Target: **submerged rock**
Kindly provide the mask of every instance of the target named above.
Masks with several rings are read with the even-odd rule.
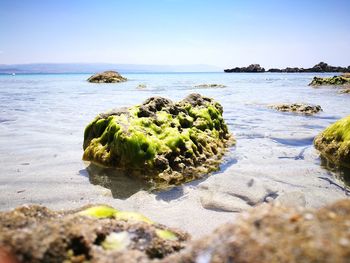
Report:
[[[200,185],[200,201],[203,208],[218,211],[241,212],[253,206],[256,206],[266,201],[269,197],[273,197],[277,196],[277,189],[270,185],[265,184],[261,179],[246,175],[234,174],[236,175],[230,178],[226,178],[224,183],[219,181],[220,179],[216,177],[211,178],[206,182]]]
[[[162,258],[183,248],[185,243],[189,238],[189,234],[154,223],[145,217],[136,213],[119,211],[107,206],[98,206],[63,212],[54,212],[42,206],[23,206],[9,212],[0,212],[0,249],[5,250],[8,257],[17,260],[12,262],[118,262],[147,262],[155,258]],[[2,255],[0,253],[0,262]]]
[[[340,120],[339,120],[327,128],[321,133],[315,137],[314,144],[316,149],[320,151],[321,155],[323,156],[334,164],[350,168],[350,115]]]
[[[185,249],[162,260],[163,263],[182,262],[197,262],[216,263],[223,262],[248,263],[259,262],[263,263],[278,262],[349,262],[350,252],[350,200],[344,200],[316,211],[303,208],[293,208],[277,204],[263,205],[242,214],[238,218],[235,223],[222,225],[212,234],[189,244]]]
[[[118,72],[114,71],[104,71],[106,72],[98,73],[90,77],[87,81],[94,83],[115,83],[127,81],[127,78],[121,76]]]
[[[196,94],[192,94],[177,104],[163,97],[151,97],[142,104],[126,109],[118,109],[99,115],[86,127],[84,137],[84,150],[83,159],[104,166],[127,170],[130,174],[137,175],[155,184],[157,188],[165,187],[190,181],[218,169],[221,158],[227,147],[234,143],[222,116],[223,110],[221,105],[212,99]]]
[[[222,84],[202,84],[194,86],[196,88],[225,88],[226,86]]]
[[[315,105],[296,103],[292,103],[294,104],[281,104],[271,105],[268,107],[282,112],[291,112],[303,114],[307,115],[311,115],[319,112],[323,110],[322,109],[320,105]]]
[[[350,76],[346,74],[346,75],[337,76],[329,77],[321,78],[323,77],[314,77],[312,81],[309,85],[312,86],[332,85],[344,85],[349,84],[350,86]]]

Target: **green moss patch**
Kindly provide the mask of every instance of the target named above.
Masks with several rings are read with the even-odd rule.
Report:
[[[222,116],[223,110],[221,105],[212,99],[196,94],[192,94],[183,100],[177,103],[161,97],[153,97],[146,100],[143,104],[126,109],[113,110],[104,114],[100,114],[86,127],[84,137],[84,150],[83,159],[107,167],[114,167],[130,171],[130,173],[139,175],[154,183],[159,187],[183,183],[200,177],[207,173],[218,169],[221,158],[226,148],[234,143]]]
[[[320,151],[322,155],[332,162],[338,165],[350,168],[350,115],[336,122],[327,128],[315,138],[314,143],[316,148]]]

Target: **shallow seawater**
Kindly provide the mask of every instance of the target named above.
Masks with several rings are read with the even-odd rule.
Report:
[[[303,199],[306,206],[317,207],[348,196],[349,192],[341,178],[349,179],[348,171],[338,172],[323,163],[312,144],[314,136],[334,121],[350,114],[350,95],[337,93],[337,88],[312,88],[307,85],[315,74],[289,74],[271,73],[255,74],[199,73],[174,73],[170,74],[125,74],[129,81],[117,84],[92,84],[85,81],[90,75],[78,74],[0,76],[0,210],[6,210],[25,203],[43,204],[53,208],[66,208],[75,207],[88,203],[108,203],[121,209],[137,210],[159,222],[185,229],[198,236],[233,218],[236,211],[291,193]],[[224,109],[224,117],[231,131],[237,140],[237,145],[229,151],[219,171],[202,179],[164,192],[148,193],[144,184],[125,175],[119,176],[114,171],[95,168],[81,160],[84,127],[98,114],[112,108],[138,104],[151,96],[162,96],[178,101],[193,92],[212,97],[219,101]],[[278,112],[268,108],[268,104],[303,102],[322,105],[323,112],[314,116],[305,116]],[[212,83],[225,84],[226,88],[194,88],[195,85]],[[141,83],[146,87],[138,88]]]

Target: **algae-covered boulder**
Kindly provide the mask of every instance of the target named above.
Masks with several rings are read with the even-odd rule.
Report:
[[[350,115],[331,125],[327,128],[321,133],[315,137],[314,144],[315,146],[325,158],[338,165],[350,168]]]
[[[338,86],[349,84],[350,86],[350,76],[347,74],[345,74],[340,76],[326,77],[325,78],[319,77],[314,77],[312,81],[309,85],[311,86],[315,86],[332,85]]]
[[[210,172],[218,169],[221,158],[227,147],[234,143],[222,116],[223,110],[221,105],[212,99],[196,94],[191,94],[182,101],[174,103],[168,99],[159,97],[151,97],[142,104],[129,108],[118,109],[99,115],[86,127],[84,137],[84,149],[83,160],[90,161],[99,165],[127,170],[134,175],[138,175],[153,183],[160,188],[189,181],[200,177]]]
[[[104,71],[106,72],[98,73],[90,77],[87,81],[94,83],[114,83],[123,82],[127,80],[127,78],[121,76],[118,72],[114,71]]]
[[[0,212],[0,262],[4,262],[4,253],[9,260],[13,260],[8,262],[117,262],[149,262],[153,259],[162,258],[181,249],[185,246],[185,241],[189,239],[189,235],[184,232],[155,223],[138,213],[121,211],[104,205],[85,207],[75,210],[56,212],[42,206],[24,206],[8,212]]]
[[[242,214],[232,223],[228,223],[221,226],[210,235],[194,241],[187,245],[185,249],[164,259],[160,262],[167,263],[179,262],[184,263],[197,263],[201,262],[212,263],[230,262],[239,263],[256,263],[287,262],[291,263],[308,262],[328,263],[339,262],[349,262],[350,254],[350,233],[349,229],[350,219],[350,200],[344,200],[317,210],[284,206],[277,204],[260,206]]]
[[[315,105],[299,103],[295,103],[291,104],[281,104],[269,105],[269,109],[270,108],[283,112],[290,112],[302,114],[309,115],[315,114],[321,111],[322,111],[322,109],[320,105]]]

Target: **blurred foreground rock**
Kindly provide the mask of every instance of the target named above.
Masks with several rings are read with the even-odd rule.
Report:
[[[147,262],[154,258],[161,258],[184,247],[184,243],[189,237],[186,233],[157,224],[142,215],[132,212],[119,211],[107,206],[86,207],[78,210],[61,212],[55,212],[41,206],[23,206],[9,212],[0,212],[0,262],[14,263],[19,262]]]
[[[235,223],[221,226],[211,235],[193,242],[180,252],[166,258],[161,262],[179,262],[183,263],[194,262],[217,263],[222,262],[249,263],[257,262],[261,263],[270,262],[349,262],[350,256],[350,200],[344,200],[316,211],[303,208],[292,208],[281,206],[280,204],[264,205],[241,214]]]

